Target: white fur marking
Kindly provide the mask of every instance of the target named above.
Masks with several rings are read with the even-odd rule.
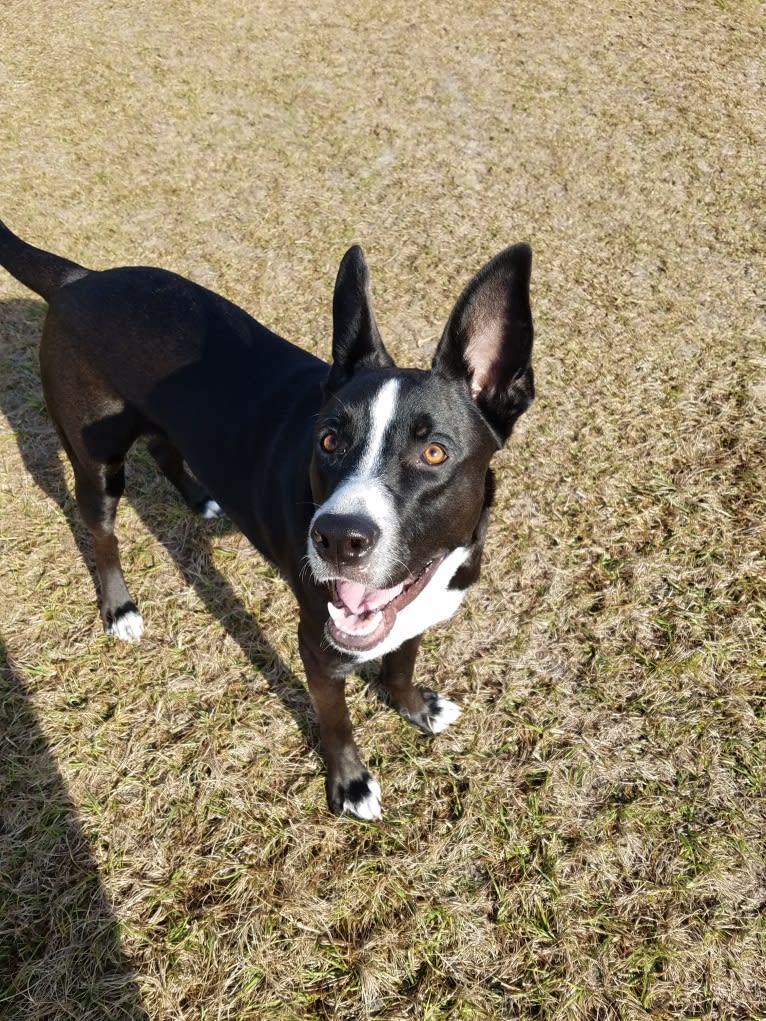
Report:
[[[379,481],[382,452],[386,433],[395,416],[400,383],[396,378],[383,383],[371,403],[369,435],[356,471],[343,482],[316,511],[311,521],[307,550],[313,574],[318,581],[329,580],[335,577],[318,554],[310,537],[316,519],[323,514],[359,514],[369,517],[381,532],[374,559],[375,571],[368,581],[371,587],[384,586],[390,579],[394,566],[398,518],[391,494]]]
[[[218,502],[209,497],[202,505],[200,511],[200,516],[204,519],[212,520],[223,516],[223,511]]]
[[[379,784],[373,777],[368,782],[369,793],[358,801],[344,800],[343,811],[363,820],[372,821],[381,819],[381,806],[380,801],[381,793]]]
[[[374,399],[370,412],[371,428],[368,443],[356,472],[357,477],[367,478],[375,475],[385,436],[396,411],[399,383],[398,379],[392,379],[384,383]]]
[[[138,642],[142,637],[144,630],[144,625],[141,615],[135,611],[130,611],[121,615],[106,628],[106,633],[126,642]]]
[[[435,699],[428,705],[429,714],[429,721],[431,728],[433,734],[440,733],[457,720],[461,713],[460,708],[452,701],[440,695],[436,695]]]
[[[367,651],[353,654],[357,662],[368,662],[400,647],[406,640],[422,633],[430,627],[450,617],[458,610],[467,590],[449,589],[449,584],[458,569],[468,557],[470,551],[464,547],[459,547],[450,553],[438,567],[433,576],[414,600],[397,613],[397,617],[391,632],[378,645]]]
[[[396,519],[395,510],[390,495],[374,477],[361,478],[355,474],[340,485],[324,504],[318,509],[314,517],[324,513],[337,514],[351,514],[358,513],[365,514],[371,518],[381,531],[381,537],[385,536],[386,530],[392,527]]]

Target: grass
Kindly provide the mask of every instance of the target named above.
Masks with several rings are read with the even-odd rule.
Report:
[[[342,251],[358,239],[368,251],[379,321],[389,347],[404,364],[426,364],[458,290],[489,255],[515,239],[533,242],[538,400],[497,462],[498,496],[482,581],[456,619],[426,636],[418,677],[463,704],[460,723],[429,742],[396,720],[361,679],[349,692],[359,743],[383,785],[385,822],[369,826],[327,815],[316,738],[297,653],[292,596],[235,531],[190,520],[140,448],[132,458],[119,524],[126,574],[149,627],[140,647],[118,646],[101,635],[68,473],[41,401],[35,354],[44,307],[5,275],[0,281],[0,741],[0,1018],[17,1019],[532,1019],[759,1019],[766,1009],[766,845],[764,377],[762,186],[762,13],[756,4],[536,4],[517,11],[484,4],[319,5],[304,13],[285,3],[61,3],[6,3],[0,13],[2,216],[26,238],[95,267],[135,262],[168,266],[220,291],[296,342],[327,355],[332,281]]]

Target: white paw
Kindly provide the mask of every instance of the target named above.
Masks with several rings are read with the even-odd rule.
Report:
[[[357,783],[352,784],[348,795],[343,802],[343,812],[353,815],[362,820],[372,821],[381,819],[381,805],[380,801],[381,793],[379,783],[373,778],[368,776],[360,785],[362,789],[356,791]]]
[[[137,642],[141,639],[144,629],[143,619],[138,611],[130,610],[120,614],[106,626],[106,633],[123,641],[130,642]]]
[[[217,502],[211,498],[207,498],[201,505],[199,511],[200,516],[204,519],[212,520],[223,516],[223,510]]]
[[[444,730],[459,718],[461,711],[457,704],[442,696],[434,693],[430,698],[426,698],[430,729],[434,735]]]

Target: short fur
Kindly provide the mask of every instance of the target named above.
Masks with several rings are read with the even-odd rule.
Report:
[[[372,819],[380,816],[380,789],[366,769],[354,743],[344,695],[345,676],[360,662],[382,656],[381,680],[400,715],[426,733],[437,733],[460,713],[452,702],[411,683],[421,631],[455,612],[467,588],[477,580],[493,491],[490,461],[534,396],[531,358],[533,329],[529,303],[531,251],[524,243],[505,249],[480,270],[457,299],[429,370],[397,369],[381,341],[371,303],[367,266],[361,249],[353,246],[341,261],[334,292],[331,366],[275,335],[225,298],[162,269],[129,267],[96,272],[27,244],[0,223],[0,264],[49,303],[40,349],[42,381],[48,408],[73,467],[79,511],[92,535],[105,630],[124,640],[139,640],[144,624],[124,581],[114,530],[115,512],[124,487],[124,457],[136,438],[144,436],[159,466],[195,511],[209,517],[222,509],[290,583],[299,604],[299,646],[319,723],[330,809]]]

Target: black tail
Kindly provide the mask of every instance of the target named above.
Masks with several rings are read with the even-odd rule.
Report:
[[[48,301],[58,288],[90,272],[78,264],[28,244],[18,237],[0,221],[0,264],[13,276],[30,289]]]

